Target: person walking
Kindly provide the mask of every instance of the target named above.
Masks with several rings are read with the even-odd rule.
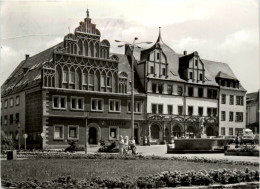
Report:
[[[124,140],[122,135],[120,135],[119,138],[119,154],[122,155],[123,155],[124,151]]]
[[[129,141],[129,146],[131,150],[133,155],[136,155],[136,145],[134,137],[131,137]]]
[[[127,155],[128,154],[129,146],[129,141],[128,136],[125,136],[124,143],[124,154]]]

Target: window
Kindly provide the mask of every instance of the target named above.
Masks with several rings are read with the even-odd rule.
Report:
[[[221,111],[221,121],[225,121],[225,111]]]
[[[118,140],[119,138],[119,127],[112,126],[114,127],[109,127],[109,140]]]
[[[152,104],[152,113],[155,114],[157,113],[157,104]]]
[[[236,96],[236,105],[243,105],[243,96]]]
[[[183,94],[182,89],[182,88],[183,87],[179,86],[178,85],[177,90],[178,95],[182,96],[182,92]]]
[[[191,72],[189,72],[190,79],[193,79],[193,73]]]
[[[198,60],[196,58],[195,62],[195,66],[198,66]]]
[[[87,73],[83,73],[83,85],[87,85],[88,83],[88,77]]]
[[[234,105],[234,96],[232,95],[230,95],[230,105]]]
[[[8,108],[8,99],[6,99],[4,103],[5,103],[4,106],[6,108]]]
[[[233,112],[229,112],[229,121],[233,121]]]
[[[53,109],[66,109],[66,99],[68,99],[64,96],[53,96]]]
[[[158,112],[159,114],[163,114],[163,105],[159,104],[158,107]]]
[[[158,91],[161,95],[163,92],[163,86],[164,85],[160,84],[158,86]]]
[[[198,88],[198,95],[199,97],[203,97],[203,88]]]
[[[191,116],[193,115],[193,107],[192,106],[188,106],[188,115]]]
[[[91,111],[103,111],[103,99],[93,98],[91,100]]]
[[[110,99],[109,100],[109,112],[120,112],[121,110],[121,101],[120,100]]]
[[[4,125],[7,125],[8,123],[8,116],[6,114],[4,117]]]
[[[82,97],[71,97],[71,109],[74,110],[83,110],[84,108],[84,98]]]
[[[227,95],[223,94],[221,96],[221,104],[226,104],[226,96]]]
[[[154,67],[152,66],[150,66],[150,73],[153,74],[154,74]]]
[[[69,125],[68,128],[68,139],[79,139],[79,133],[78,128],[79,130],[78,126],[73,126]]]
[[[106,80],[107,87],[111,87],[111,77],[109,75]]]
[[[10,118],[10,125],[13,124],[14,119],[13,118],[13,114],[11,114],[9,120]]]
[[[203,74],[201,73],[198,75],[200,76],[200,80],[203,81]]]
[[[14,99],[12,98],[10,98],[10,107],[13,107],[14,103]]]
[[[167,90],[168,94],[172,94],[173,90],[173,86],[172,85],[168,85],[167,88]]]
[[[217,115],[217,108],[213,108],[213,117],[216,117]]]
[[[154,82],[152,85],[152,92],[155,93],[156,93],[156,90],[157,86]]]
[[[183,113],[183,106],[178,106],[178,115],[182,115]]]
[[[203,116],[203,107],[198,107],[198,114],[199,116]]]
[[[63,71],[63,82],[66,83],[68,82],[68,71]]]
[[[210,118],[211,114],[211,108],[207,108],[207,116],[209,116]]]
[[[236,83],[235,86],[235,88],[239,88],[239,83]]]
[[[221,135],[224,136],[225,136],[225,127],[221,127]]]
[[[216,99],[217,97],[217,90],[212,89],[208,89],[207,93],[208,92],[207,94],[208,98]]]
[[[229,135],[233,136],[231,135],[235,134],[233,132],[233,128],[229,128]]]
[[[243,112],[236,112],[236,121],[239,122],[243,122]]]
[[[188,87],[188,96],[192,97],[193,95],[193,87]]]
[[[166,68],[162,68],[162,75],[165,76],[166,76]]]
[[[243,132],[243,129],[241,128],[235,128],[235,135],[240,134],[244,133]]]
[[[157,52],[157,60],[161,59],[160,58],[160,54],[161,53]]]
[[[173,106],[172,105],[168,105],[168,113],[170,116],[173,112]]]
[[[233,82],[230,82],[230,87],[233,88],[234,87]]]
[[[70,71],[69,74],[69,82],[71,83],[75,83],[75,72],[74,71]]]
[[[94,75],[93,74],[89,74],[89,85],[94,85]]]
[[[20,96],[16,96],[16,105],[19,105],[20,103]]]
[[[16,113],[16,119],[15,120],[17,124],[18,124],[20,120],[19,119],[19,113]]]
[[[134,106],[134,113],[141,113],[142,111],[142,102],[140,101],[135,101]],[[128,101],[128,112],[131,112],[131,101]]]
[[[64,139],[64,126],[60,125],[55,125],[54,128],[54,139],[59,140],[59,139],[62,140]]]
[[[135,104],[135,112],[137,113],[141,113],[142,111],[142,102],[140,102],[136,101]]]
[[[106,80],[106,76],[105,75],[101,75],[101,87],[105,87]]]

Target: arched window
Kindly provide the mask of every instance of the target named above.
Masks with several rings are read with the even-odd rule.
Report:
[[[90,49],[89,56],[94,57],[94,45],[92,41],[90,43],[90,48],[89,46]]]
[[[79,55],[83,55],[83,47],[82,40],[79,40],[78,44],[79,46]]]
[[[88,56],[88,43],[85,39],[84,44],[85,50],[85,54],[84,55]]]

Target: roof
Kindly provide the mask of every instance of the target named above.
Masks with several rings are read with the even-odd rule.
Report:
[[[238,80],[237,79],[227,74],[220,71],[217,75],[216,77],[221,78],[234,80]]]
[[[127,55],[120,54],[114,53],[110,53],[110,55],[116,55],[119,59],[118,69],[119,73],[122,72],[123,72],[127,73],[128,77],[127,88],[127,90],[130,94],[131,87],[130,83],[131,79],[131,68],[130,63],[127,57]],[[134,81],[134,93],[143,93],[146,91],[143,88],[141,83],[140,82],[139,76],[138,76],[136,71],[135,70]]]
[[[246,96],[247,105],[252,105],[260,103],[259,102],[259,92],[255,92],[251,93],[248,93]]]
[[[41,70],[43,63],[50,61],[52,58],[52,53],[54,49],[55,48],[62,45],[64,43],[62,42],[58,44],[35,55],[31,57],[30,56],[27,60],[23,60],[16,68],[3,84],[1,87],[1,95],[3,96],[18,92],[22,90],[36,86],[40,84],[41,80]]]

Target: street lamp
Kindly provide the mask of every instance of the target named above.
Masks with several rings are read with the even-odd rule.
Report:
[[[139,38],[135,37],[133,42],[131,43],[130,43],[123,41],[119,40],[115,40],[115,42],[119,42],[123,43],[122,45],[118,45],[118,47],[122,47],[126,45],[125,44],[129,45],[129,46],[131,53],[131,61],[132,59],[131,66],[131,137],[135,138],[134,137],[134,48],[136,47],[140,48],[140,47],[136,45],[139,44],[150,44],[153,42],[143,42],[135,43],[136,39],[137,41],[138,39]]]
[[[19,121],[17,125],[18,127],[18,148],[20,152],[20,126],[21,126]]]

